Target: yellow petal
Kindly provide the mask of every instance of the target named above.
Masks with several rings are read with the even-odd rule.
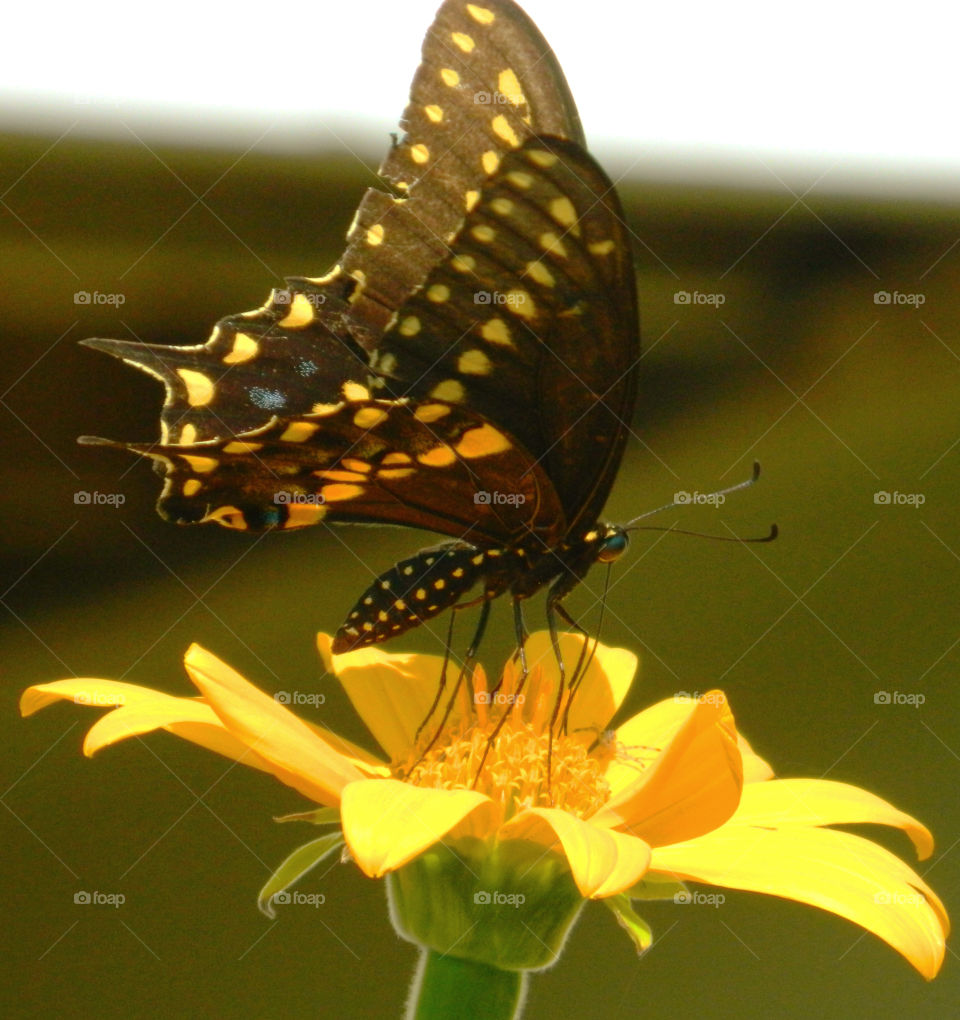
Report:
[[[948,922],[943,906],[929,887],[903,862],[884,849],[857,835],[836,830],[789,825],[781,829],[729,824],[714,832],[679,845],[654,848],[651,869],[685,880],[700,881],[723,887],[766,893],[814,905],[848,919],[879,936],[908,959],[928,980],[935,976],[942,962]]]
[[[362,773],[284,706],[251,684],[215,656],[194,643],[186,652],[185,663],[189,675],[229,731],[268,763],[271,772],[283,782],[323,805],[335,805],[344,786],[362,777]]]
[[[146,702],[165,695],[147,688],[123,682],[91,678],[78,678],[69,679],[31,686],[25,690],[20,699],[21,714],[26,717],[58,700],[69,700],[88,707],[109,708]]]
[[[921,860],[928,858],[933,851],[933,837],[929,830],[913,817],[898,810],[888,802],[870,792],[849,784],[817,779],[781,779],[745,788],[738,808],[729,824],[781,827],[787,825],[819,826],[837,824],[875,823],[902,829],[911,839]]]
[[[408,653],[389,653],[373,646],[338,655],[331,654],[329,636],[321,633],[318,637],[318,648],[328,670],[336,675],[356,710],[378,743],[394,762],[405,761],[413,748],[415,735],[435,700],[442,670],[443,658],[439,656]],[[429,725],[438,726],[459,673],[459,667],[452,661],[448,663],[446,693]],[[447,724],[452,727],[462,718],[467,707],[465,682]]]
[[[743,735],[738,732],[738,745],[740,750],[743,766],[743,778],[745,784],[764,782],[775,777],[774,771],[767,761],[755,753],[749,743]]]
[[[524,839],[538,842],[549,848],[560,849],[567,858],[575,881],[582,895],[587,898],[602,898],[620,893],[640,880],[649,867],[651,852],[648,843],[631,835],[599,828],[562,810],[554,808],[533,808],[519,814],[503,825],[498,833],[498,839]]]
[[[686,718],[653,761],[608,801],[590,820],[603,827],[622,827],[655,847],[693,838],[720,826],[733,814],[739,802],[742,785],[742,767],[733,717],[723,692],[713,691],[695,702],[680,706],[686,713]],[[673,713],[664,711],[659,714],[660,722]],[[625,730],[630,735],[629,724],[618,732],[618,740]],[[634,727],[640,735],[644,735],[643,727]]]
[[[624,700],[637,670],[638,658],[628,650],[599,644],[580,682],[569,713],[567,731],[571,734],[581,732],[589,736],[591,743],[604,732],[609,722]],[[556,658],[548,631],[537,631],[529,636],[525,645],[526,661],[531,673],[527,695],[522,708],[523,719],[528,722],[534,714],[538,700],[545,699],[551,711],[559,680]],[[584,643],[583,635],[561,631],[559,642],[568,682],[580,659]],[[504,689],[514,691],[520,663],[511,658],[504,667]],[[592,652],[595,643],[591,640],[588,644],[587,656]],[[534,671],[537,665],[541,670],[538,682]]]
[[[344,838],[356,863],[369,876],[375,878],[400,867],[442,839],[463,821],[475,813],[493,818],[495,812],[489,798],[477,791],[425,789],[396,780],[365,780],[347,785],[342,791],[341,814]]]

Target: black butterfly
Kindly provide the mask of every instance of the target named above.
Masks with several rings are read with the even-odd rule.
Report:
[[[335,637],[337,653],[392,638],[468,598],[483,604],[481,631],[492,598],[510,592],[522,645],[519,602],[550,584],[547,605],[552,632],[557,614],[574,623],[559,603],[596,563],[613,561],[627,546],[625,529],[597,521],[619,466],[635,401],[639,345],[634,270],[622,212],[612,184],[586,151],[577,111],[555,56],[534,25],[511,0],[446,0],[427,34],[402,123],[406,133],[380,169],[397,193],[369,189],[360,204],[341,262],[322,278],[289,278],[262,309],[223,318],[205,345],[179,348],[99,339],[84,341],[158,377],[166,387],[161,443],[125,445],[158,461],[167,477],[158,510],[177,523],[210,522],[250,531],[327,522],[387,522],[436,531],[454,540],[398,563],[367,589]]]

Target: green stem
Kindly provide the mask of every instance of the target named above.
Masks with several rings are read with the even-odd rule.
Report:
[[[507,971],[481,963],[423,949],[408,1005],[407,1020],[475,1020],[478,1016],[488,1020],[513,1020],[520,1017],[526,990],[526,974],[521,971]]]

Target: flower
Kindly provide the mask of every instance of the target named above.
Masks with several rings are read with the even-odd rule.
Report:
[[[932,836],[922,824],[865,790],[844,783],[813,779],[779,779],[738,732],[723,692],[664,700],[632,717],[612,733],[606,729],[632,683],[638,660],[628,651],[598,644],[572,699],[564,693],[565,732],[549,737],[559,677],[548,636],[544,631],[530,636],[525,651],[532,668],[525,681],[512,660],[491,693],[481,667],[456,692],[440,734],[437,721],[446,704],[434,705],[442,659],[436,656],[388,653],[372,647],[334,657],[328,635],[317,638],[321,656],[388,757],[386,761],[293,712],[196,644],[187,649],[184,666],[202,696],[185,699],[125,683],[80,678],[33,686],[21,697],[24,716],[60,698],[112,709],[88,731],[83,747],[87,756],[122,739],[161,728],[275,776],[324,808],[312,821],[339,820],[352,858],[369,877],[394,876],[393,907],[406,903],[406,924],[436,924],[437,909],[412,902],[407,875],[439,874],[438,846],[474,863],[470,870],[478,882],[515,883],[521,857],[526,891],[556,887],[559,861],[572,893],[567,918],[556,920],[552,953],[585,899],[605,899],[627,929],[643,926],[629,909],[629,897],[642,898],[659,887],[682,901],[685,880],[776,895],[830,910],[879,935],[930,980],[942,964],[949,921],[940,900],[915,872],[886,849],[833,825],[872,823],[900,828],[909,836],[922,860],[932,854]],[[583,647],[580,636],[564,633],[560,641],[564,660],[575,663]],[[316,841],[325,854],[333,844],[329,838]]]

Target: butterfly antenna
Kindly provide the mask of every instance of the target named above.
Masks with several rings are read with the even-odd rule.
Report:
[[[760,476],[760,463],[755,460],[751,477],[741,482],[710,494],[703,499],[705,503],[718,497],[725,496],[749,487],[756,483]],[[637,522],[666,510],[680,506],[690,505],[690,500],[688,495],[687,498],[676,498],[667,504],[646,512],[636,517],[623,526],[623,530],[641,530],[634,527]],[[763,541],[773,540],[768,538]],[[664,530],[674,530],[672,529],[660,529]]]

